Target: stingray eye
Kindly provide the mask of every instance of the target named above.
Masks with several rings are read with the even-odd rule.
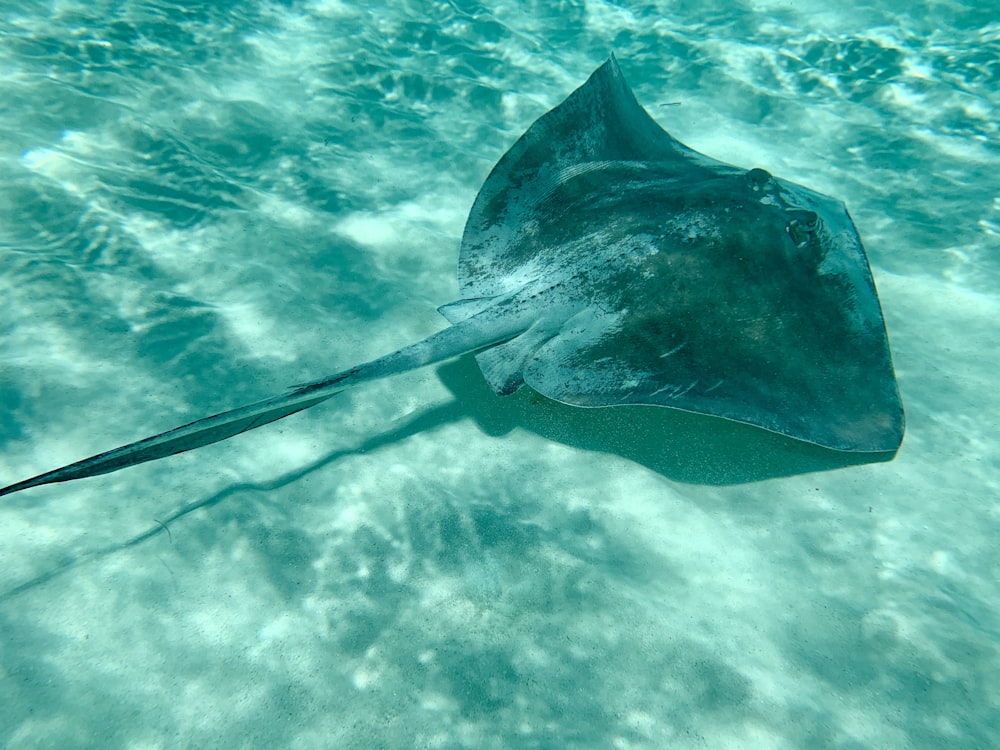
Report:
[[[773,178],[771,174],[762,168],[754,168],[745,173],[750,187],[754,192],[763,191],[769,191],[773,184]]]
[[[798,221],[799,225],[809,232],[815,232],[819,228],[820,222],[820,218],[816,212],[809,210],[794,210],[789,212],[795,221]]]
[[[808,210],[792,210],[787,213],[791,216],[786,228],[794,244],[798,247],[802,247],[807,243],[814,240],[820,225],[820,218],[816,212]]]

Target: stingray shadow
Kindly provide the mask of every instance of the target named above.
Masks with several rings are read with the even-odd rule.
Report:
[[[473,356],[466,355],[437,368],[437,373],[455,399],[423,410],[391,430],[373,436],[353,449],[333,451],[316,461],[267,482],[237,483],[161,517],[146,530],[127,540],[64,558],[61,564],[0,593],[0,604],[80,567],[141,544],[162,534],[170,535],[170,525],[200,510],[207,510],[244,491],[270,492],[294,483],[345,458],[365,454],[469,418],[488,436],[501,436],[519,428],[571,447],[619,456],[657,472],[669,480],[691,484],[731,485],[891,460],[895,453],[843,453],[788,438],[754,427],[717,418],[654,406],[634,406],[588,409],[561,404],[526,388],[506,398],[495,395],[488,387]]]

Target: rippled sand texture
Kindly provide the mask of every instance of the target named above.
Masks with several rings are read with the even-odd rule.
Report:
[[[503,400],[491,395],[471,359],[361,388],[311,412],[217,446],[100,478],[13,494],[0,505],[0,743],[7,747],[982,748],[1000,745],[1000,656],[998,395],[1000,30],[991,7],[756,2],[754,12],[721,3],[597,3],[238,3],[22,3],[0,10],[0,477],[4,484],[382,354],[443,327],[434,307],[455,298],[457,249],[466,213],[491,166],[534,119],[560,101],[614,50],[641,103],[676,137],[709,156],[771,172],[846,201],[865,240],[882,298],[908,420],[907,437],[895,461],[845,467],[839,457],[747,428],[660,410],[573,410],[524,392]]]

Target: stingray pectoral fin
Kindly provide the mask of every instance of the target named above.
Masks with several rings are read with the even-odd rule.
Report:
[[[187,451],[227,439],[311,407],[331,397],[337,391],[308,395],[296,391],[289,394],[276,397],[200,419],[168,431],[82,460],[0,489],[0,496],[39,485],[68,481],[102,474]]]

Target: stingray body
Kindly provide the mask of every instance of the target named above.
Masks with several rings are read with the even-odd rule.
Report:
[[[460,300],[439,309],[452,325],[421,342],[267,400],[212,416],[6,487],[0,494],[104,473],[216,442],[320,403],[345,388],[474,351],[486,379],[497,394],[510,394],[525,384],[552,399],[583,407],[641,404],[671,407],[746,423],[840,451],[881,452],[897,450],[903,436],[903,416],[878,297],[860,238],[842,203],[758,169],[739,169],[696,153],[662,130],[636,101],[613,56],[561,104],[536,121],[491,171],[473,206],[463,236],[459,264]]]

